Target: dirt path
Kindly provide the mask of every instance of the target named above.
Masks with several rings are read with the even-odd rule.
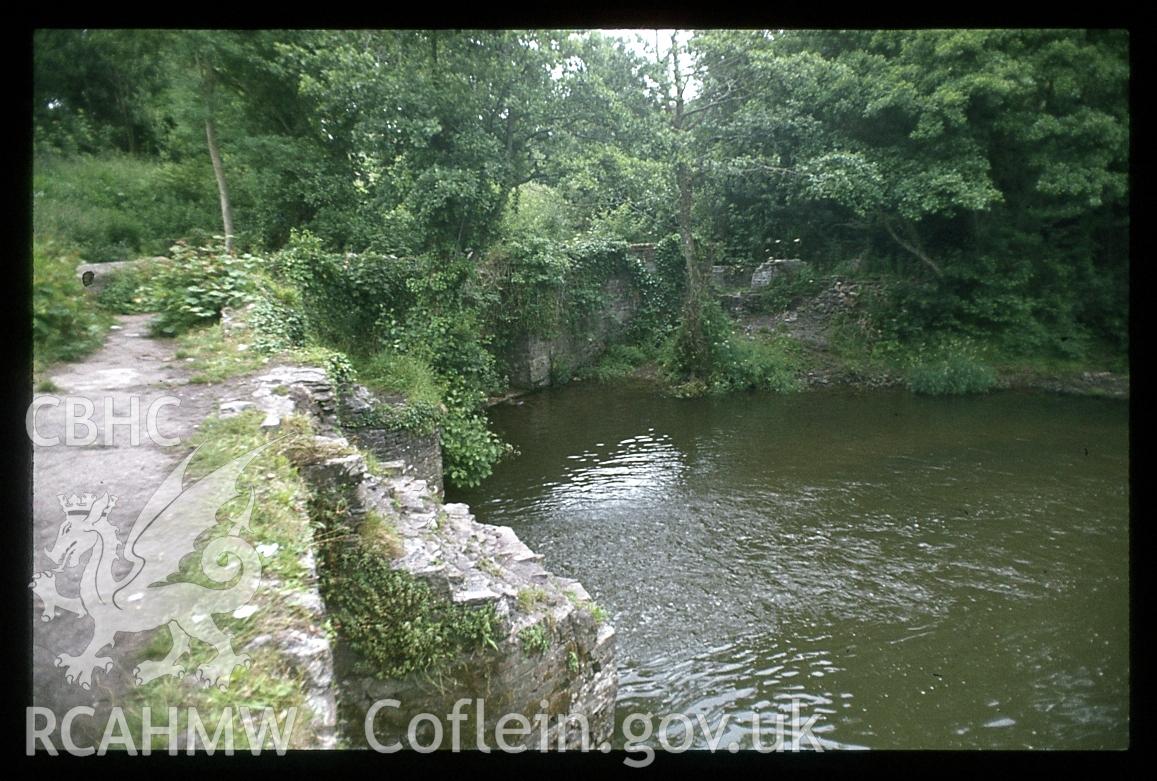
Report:
[[[121,316],[101,349],[81,362],[60,365],[47,373],[57,391],[35,394],[40,399],[51,396],[60,400],[59,405],[41,407],[35,417],[35,431],[42,440],[60,439],[58,444],[35,444],[33,455],[33,573],[56,568],[44,551],[54,542],[65,515],[58,496],[114,494],[118,501],[107,518],[121,531],[121,541],[153,491],[189,451],[187,440],[204,418],[217,409],[219,387],[189,384],[189,372],[174,355],[175,344],[147,337],[149,315]],[[58,654],[79,654],[93,635],[93,619],[61,611],[52,621],[41,621],[41,602],[28,593],[33,625],[33,704],[50,708],[59,716],[71,706],[86,705],[101,709],[115,704],[132,681],[131,668],[137,653],[149,640],[150,634],[119,635],[110,653],[115,665],[109,673],[96,673],[90,691],[65,681],[65,670],[55,665]],[[66,400],[85,399],[93,405],[94,443],[67,444]],[[140,438],[135,443],[129,425],[116,425],[106,432],[105,413],[111,408],[115,420],[128,419],[136,404]],[[57,574],[61,594],[75,594],[79,581],[78,567]],[[155,407],[156,429],[165,445],[150,440],[147,430],[147,410],[167,399],[173,403]],[[84,423],[72,427],[78,439],[92,438]],[[78,407],[77,417],[86,417]]]

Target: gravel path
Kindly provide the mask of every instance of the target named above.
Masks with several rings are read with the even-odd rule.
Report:
[[[119,499],[107,518],[120,531],[122,543],[138,513],[161,482],[189,451],[187,439],[206,416],[216,410],[219,387],[189,384],[189,372],[174,355],[174,343],[148,337],[149,315],[121,316],[101,349],[82,361],[58,366],[47,375],[58,389],[35,397],[55,396],[61,404],[41,407],[35,417],[35,432],[43,439],[59,438],[59,445],[35,444],[33,455],[33,573],[56,568],[44,551],[53,543],[66,516],[57,495],[111,494]],[[79,654],[93,635],[93,619],[60,610],[54,620],[43,622],[41,600],[28,593],[33,629],[33,704],[53,709],[59,720],[71,706],[84,705],[97,708],[97,716],[77,721],[103,724],[102,710],[117,703],[132,682],[131,669],[153,633],[119,634],[108,654],[115,662],[109,673],[97,672],[90,690],[66,682],[64,669],[55,665],[58,654]],[[92,402],[96,441],[90,444],[66,444],[66,399],[79,397]],[[111,407],[115,419],[128,418],[136,399],[143,425],[150,406],[167,397],[178,402],[156,407],[156,429],[162,438],[176,443],[164,445],[150,441],[142,424],[139,442],[134,442],[129,426],[118,425],[105,432],[105,412]],[[76,594],[81,566],[57,573],[58,589],[64,595]],[[80,439],[89,433],[83,424],[72,427]]]

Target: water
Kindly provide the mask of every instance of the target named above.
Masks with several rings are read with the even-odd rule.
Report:
[[[900,392],[834,392],[692,400],[658,399],[646,392],[580,384],[525,397],[525,403],[492,409],[494,425],[521,450],[476,490],[451,492],[450,500],[468,502],[482,522],[511,526],[554,572],[578,578],[607,611],[618,632],[620,747],[623,721],[629,713],[682,714],[722,731],[719,746],[753,747],[752,720],[798,711],[798,721],[827,746],[881,748],[1118,748],[1128,746],[1129,674],[1128,641],[1128,407],[1120,401],[1008,392],[973,398],[927,399]],[[775,732],[764,727],[761,745],[770,745]]]

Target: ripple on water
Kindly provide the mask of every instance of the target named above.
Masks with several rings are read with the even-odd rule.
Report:
[[[917,748],[1017,747],[1027,745],[1077,748],[1119,745],[1128,719],[1128,454],[1125,410],[1073,399],[996,394],[978,399],[929,400],[898,394],[694,400],[631,399],[589,388],[547,393],[501,415],[502,433],[523,452],[467,497],[481,521],[511,526],[558,573],[578,578],[612,616],[617,629],[621,712],[680,713],[714,719],[729,715],[726,737],[748,747],[755,718],[798,708],[830,745]],[[1077,441],[1099,454],[1097,459],[1070,458]]]

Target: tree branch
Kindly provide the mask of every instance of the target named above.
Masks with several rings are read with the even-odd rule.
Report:
[[[888,233],[898,245],[919,259],[931,268],[938,277],[943,277],[943,272],[939,265],[935,262],[920,248],[918,235],[915,234],[915,229],[910,224],[906,225],[913,241],[905,241],[895,232],[887,215],[880,214],[881,222]]]
[[[685,110],[683,114],[684,119],[689,118],[736,99],[740,96],[729,94],[710,103]]]

